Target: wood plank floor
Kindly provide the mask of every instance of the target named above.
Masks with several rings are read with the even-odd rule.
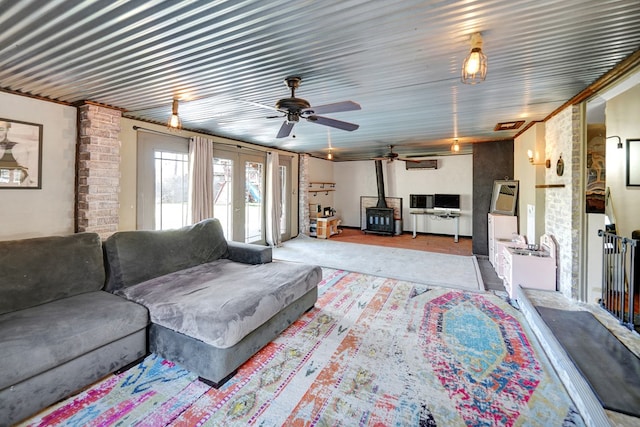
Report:
[[[353,243],[365,244],[400,248],[467,256],[472,256],[472,239],[468,237],[460,237],[459,242],[455,243],[453,236],[426,234],[418,234],[414,240],[411,232],[404,232],[403,234],[391,236],[387,235],[369,234],[365,233],[358,228],[340,227],[340,233],[335,235],[331,236],[331,240]]]

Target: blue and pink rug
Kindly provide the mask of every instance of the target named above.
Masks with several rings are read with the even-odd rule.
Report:
[[[545,356],[521,325],[523,318],[518,311],[493,294],[428,287],[402,281],[326,269],[316,308],[306,314],[244,365],[235,377],[217,391],[198,381],[196,375],[152,354],[135,367],[117,376],[111,376],[87,390],[45,411],[24,424],[32,426],[58,425],[71,426],[196,426],[248,425],[275,426],[357,425],[363,426],[583,426],[583,422]]]

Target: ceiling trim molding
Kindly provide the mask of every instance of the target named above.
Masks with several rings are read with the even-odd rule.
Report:
[[[544,123],[568,107],[582,102],[614,84],[629,73],[636,67],[640,65],[640,48],[623,60],[608,72],[592,83],[586,88],[575,96],[560,106],[546,117],[543,121]],[[524,130],[518,133],[516,137],[520,135]]]

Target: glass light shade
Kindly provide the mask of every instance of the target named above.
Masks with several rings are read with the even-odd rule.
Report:
[[[461,79],[464,84],[476,84],[485,80],[487,71],[487,57],[482,52],[480,48],[474,48],[465,59],[462,66],[462,74]]]
[[[454,152],[459,152],[460,150],[460,146],[457,140],[452,144],[451,149],[451,151]]]
[[[181,126],[181,122],[177,114],[172,114],[168,122],[168,126],[172,128],[180,128]]]
[[[180,129],[182,128],[182,124],[180,119],[178,115],[178,100],[174,98],[172,105],[172,114],[169,119],[167,123],[167,126],[171,129]]]

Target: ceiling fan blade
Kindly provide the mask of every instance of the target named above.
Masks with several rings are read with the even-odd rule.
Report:
[[[357,103],[352,101],[343,101],[343,102],[314,106],[304,110],[305,111],[312,114],[325,114],[329,113],[349,111],[360,110],[361,106]]]
[[[242,99],[238,101],[240,101],[246,103],[263,108],[268,109],[275,111],[282,112],[282,111],[274,107],[263,104],[257,102],[246,100],[242,100]]]
[[[292,130],[295,123],[296,122],[290,122],[286,120],[285,120],[280,128],[280,129],[276,137],[277,138],[283,138],[289,136]]]
[[[336,128],[347,131],[353,131],[359,128],[359,125],[351,123],[338,120],[316,115],[313,115],[306,118],[306,120],[315,123]]]

